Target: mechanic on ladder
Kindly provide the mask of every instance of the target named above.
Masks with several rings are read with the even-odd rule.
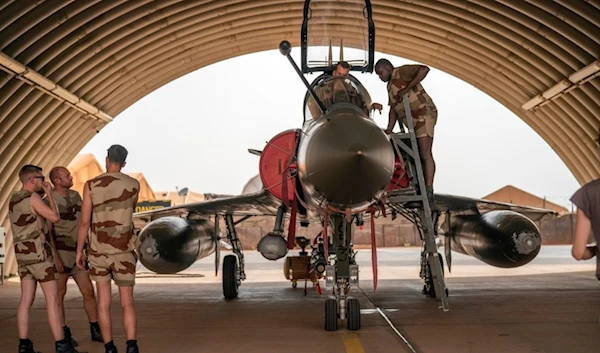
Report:
[[[388,126],[385,132],[390,135],[399,116],[407,127],[407,119],[402,96],[408,94],[410,108],[414,123],[414,128],[423,169],[427,195],[430,205],[434,203],[433,184],[435,169],[435,164],[432,154],[432,148],[435,125],[437,121],[437,108],[420,83],[430,70],[427,66],[419,65],[404,65],[396,68],[386,59],[379,59],[375,66],[375,70],[381,80],[387,83],[390,108]]]

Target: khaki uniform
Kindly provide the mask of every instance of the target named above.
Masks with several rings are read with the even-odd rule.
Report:
[[[78,228],[81,211],[82,199],[78,192],[70,189],[68,196],[64,197],[54,190],[52,194],[60,215],[60,220],[53,225],[53,237],[54,235],[58,255],[62,261],[65,272],[71,275],[81,272],[76,265],[76,249]]]
[[[105,173],[87,182],[85,187],[89,187],[92,204],[91,237],[88,246],[88,256],[91,278],[96,281],[104,281],[113,279],[118,286],[131,286],[135,284],[135,274],[137,259],[135,252],[136,244],[132,215],[139,191],[140,186],[137,180],[122,173]]]
[[[437,121],[437,109],[435,105],[420,83],[407,92],[408,96],[410,109],[414,124],[415,132],[417,138],[427,136],[434,137],[434,128]],[[407,127],[407,119],[404,104],[402,97],[398,97],[399,91],[407,86],[415,76],[420,66],[421,65],[403,65],[393,70],[390,80],[387,85],[389,100],[389,104],[396,112],[398,116]]]
[[[37,215],[33,213],[30,202],[32,193],[28,191],[22,190],[13,193],[10,200],[9,207],[9,216],[11,223],[15,253],[18,266],[18,270],[21,280],[35,280],[39,282],[46,282],[52,280],[56,280],[57,274],[51,249],[47,242],[42,242],[41,237],[41,230],[38,225],[37,219]]]

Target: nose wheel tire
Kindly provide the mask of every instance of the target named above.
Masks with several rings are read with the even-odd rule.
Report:
[[[338,305],[336,299],[327,299],[325,303],[325,331],[336,331],[338,328]]]
[[[223,268],[222,272],[223,276],[222,280],[223,292],[226,299],[232,299],[238,296],[239,281],[238,280],[238,270],[237,257],[234,255],[227,255],[224,259],[223,264]]]
[[[353,331],[360,330],[361,326],[360,308],[360,304],[358,299],[348,299],[347,304],[347,329]]]

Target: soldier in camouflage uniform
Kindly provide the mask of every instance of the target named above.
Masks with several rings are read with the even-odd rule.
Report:
[[[84,187],[80,222],[78,232],[76,263],[81,270],[85,270],[85,259],[83,251],[90,229],[91,232],[87,249],[91,277],[96,283],[97,288],[99,321],[107,353],[116,353],[117,349],[112,339],[110,311],[111,295],[111,278],[119,288],[119,295],[124,314],[124,323],[127,340],[127,353],[139,353],[136,338],[136,328],[137,322],[133,298],[137,257],[135,250],[135,236],[132,216],[137,203],[140,186],[138,181],[120,172],[126,163],[127,151],[123,146],[113,145],[108,150],[106,161],[106,173],[87,181]]]
[[[382,81],[387,82],[390,109],[388,125],[386,133],[390,134],[399,116],[405,126],[407,120],[403,100],[403,96],[407,93],[413,122],[421,159],[424,171],[424,175],[429,201],[433,201],[433,185],[435,170],[435,163],[432,154],[432,148],[434,133],[434,128],[437,121],[437,109],[433,101],[420,84],[430,70],[427,66],[419,65],[404,65],[396,68],[386,59],[380,59],[375,66],[375,70]]]
[[[93,287],[88,272],[79,270],[75,263],[76,253],[77,230],[81,211],[82,199],[78,192],[70,189],[73,185],[73,179],[69,171],[64,167],[54,167],[50,173],[50,179],[54,186],[52,196],[58,208],[60,220],[53,225],[49,224],[51,244],[55,255],[55,263],[58,273],[58,291],[62,317],[65,324],[64,328],[65,336],[71,338],[70,328],[66,324],[64,305],[64,299],[67,289],[67,281],[72,275],[82,295],[85,310],[90,323],[91,340],[103,342],[97,316],[97,305]],[[76,341],[72,340],[73,345],[77,345]]]
[[[46,300],[48,320],[54,338],[57,353],[78,353],[71,344],[71,340],[65,337],[62,327],[63,323],[61,318],[56,277],[56,270],[52,253],[43,230],[43,218],[50,222],[57,222],[59,218],[55,203],[50,195],[49,200],[49,206],[45,204],[38,193],[43,189],[49,196],[52,190],[50,184],[44,181],[41,168],[33,165],[26,165],[19,171],[19,178],[23,185],[21,190],[14,192],[11,197],[9,207],[9,212],[15,252],[21,284],[21,296],[17,316],[18,333],[20,338],[19,353],[34,353],[33,344],[28,335],[29,312],[34,300],[37,284],[39,282]]]

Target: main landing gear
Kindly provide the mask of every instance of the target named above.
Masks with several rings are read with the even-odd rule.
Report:
[[[227,237],[231,244],[235,255],[228,255],[224,257],[222,272],[222,279],[223,293],[226,299],[232,299],[238,296],[238,290],[241,283],[246,277],[244,267],[244,258],[241,244],[236,232],[232,215],[229,214],[225,215],[225,220],[227,232]]]

